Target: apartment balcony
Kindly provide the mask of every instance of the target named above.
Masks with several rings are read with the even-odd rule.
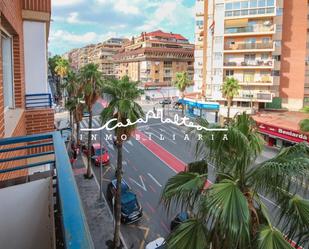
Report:
[[[251,36],[264,35],[268,35],[275,34],[276,31],[275,26],[276,25],[270,25],[266,26],[262,24],[258,24],[256,25],[243,27],[227,28],[225,29],[224,34],[225,37],[244,36]]]
[[[58,248],[75,249],[94,248],[83,208],[63,139],[59,132],[53,132],[37,135],[5,138],[0,140],[0,177],[7,180],[0,182],[0,197],[2,201],[0,208],[1,215],[0,220],[0,230],[1,228],[0,240],[1,248],[20,249],[49,249]]]
[[[273,42],[270,42],[266,43],[244,43],[226,44],[224,46],[224,52],[227,53],[232,53],[251,52],[255,52],[266,51],[270,52],[274,51],[275,47]]]
[[[273,94],[269,92],[257,92],[251,91],[253,92],[247,91],[241,91],[238,96],[233,99],[236,101],[240,101],[257,102],[266,102],[264,103],[272,102]]]
[[[224,69],[272,69],[274,66],[274,60],[263,61],[261,60],[254,60],[256,61],[251,61],[233,62],[224,62]]]

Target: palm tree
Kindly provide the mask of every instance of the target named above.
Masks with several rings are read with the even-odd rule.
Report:
[[[81,68],[80,75],[81,82],[83,91],[84,100],[89,114],[89,118],[88,127],[90,129],[92,128],[92,123],[93,115],[92,108],[95,103],[102,94],[103,92],[103,80],[101,72],[98,69],[98,65],[91,63],[92,64],[88,64]],[[88,153],[87,168],[87,172],[85,176],[87,178],[92,178],[93,176],[91,172],[91,153]],[[88,132],[88,151],[89,151],[91,147],[92,131],[90,130]]]
[[[240,88],[239,83],[238,85],[238,80],[232,77],[227,77],[223,85],[221,90],[223,95],[227,100],[227,106],[228,104],[227,113],[227,119],[229,123],[230,117],[230,110],[232,103],[234,97],[238,95]]]
[[[187,72],[180,72],[176,73],[176,82],[175,80],[174,84],[178,90],[179,90],[181,94],[182,104],[183,105],[182,112],[182,116],[184,116],[184,101],[185,91],[186,89],[190,84],[191,83],[187,75]]]
[[[230,123],[226,132],[215,132],[213,140],[209,132],[201,131],[203,139],[197,146],[197,152],[206,154],[204,160],[188,165],[187,170],[169,179],[162,193],[162,203],[169,209],[174,205],[191,212],[191,218],[179,226],[168,238],[168,249],[227,249],[231,248],[240,249],[287,249],[292,247],[285,238],[293,238],[296,242],[295,249],[303,242],[309,240],[309,201],[296,193],[301,193],[307,191],[299,187],[308,181],[309,173],[309,146],[303,143],[287,148],[282,149],[276,157],[256,165],[254,164],[263,147],[263,142],[251,118],[243,113]],[[260,193],[265,193],[281,207],[278,211],[278,218],[275,222],[270,216],[268,209],[261,198]],[[205,188],[205,183],[209,176],[207,167],[211,164],[215,166],[215,182],[210,186]],[[299,186],[292,183],[296,179],[300,182]],[[229,140],[223,139],[226,134]]]
[[[105,123],[114,117],[115,121],[109,126],[113,127],[117,123],[128,124],[128,119],[133,123],[138,119],[144,116],[143,110],[138,103],[134,102],[142,95],[142,90],[138,89],[138,82],[131,82],[128,76],[124,76],[121,80],[110,80],[104,88],[104,93],[111,95],[111,100],[107,108],[102,111],[101,116],[102,123]],[[118,248],[120,244],[119,233],[120,235],[121,208],[121,204],[120,200],[121,194],[122,166],[122,152],[123,142],[128,140],[135,130],[137,125],[129,125],[126,127],[119,127],[115,128],[115,132],[117,151],[117,169],[116,173],[117,183],[117,192],[115,198],[115,219],[114,244],[113,242],[114,248]]]
[[[57,89],[58,93],[57,94],[62,97],[61,90],[60,90],[63,85],[63,80],[64,78],[67,74],[69,70],[69,64],[68,60],[67,60],[63,58],[58,58],[56,62],[55,70],[56,74],[60,77],[60,86],[58,85]]]
[[[83,96],[82,85],[80,80],[78,76],[74,71],[70,70],[68,73],[67,77],[67,81],[64,86],[68,94],[68,98],[66,102],[66,108],[69,110],[70,114],[70,125],[72,129],[72,136],[74,132],[74,124],[73,120],[75,121],[76,125],[76,131],[77,143],[79,146],[80,142],[80,122],[82,119],[83,115],[84,105],[82,101]]]

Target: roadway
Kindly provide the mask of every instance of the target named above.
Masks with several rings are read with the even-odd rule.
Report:
[[[170,231],[169,226],[171,220],[179,211],[173,210],[168,216],[162,206],[159,202],[162,189],[169,178],[176,174],[186,164],[195,160],[194,151],[196,139],[192,138],[188,141],[184,140],[185,131],[184,127],[178,127],[171,124],[162,124],[157,120],[150,120],[149,124],[139,126],[137,134],[142,138],[138,140],[134,138],[124,144],[123,152],[124,178],[137,195],[144,211],[144,216],[140,221],[135,224],[129,225],[122,225],[121,230],[127,244],[129,248],[140,249],[144,248],[145,244],[159,237],[167,237]],[[117,153],[111,141],[103,141],[109,151],[111,162],[110,166],[104,168],[103,179],[103,190],[105,194],[107,185],[114,177],[114,171],[116,164],[116,159]],[[262,198],[267,206],[274,217],[277,212],[279,206],[264,195]],[[266,148],[257,160],[259,162],[272,158],[278,151]],[[99,167],[93,166],[93,170],[98,181],[99,181],[100,172]],[[210,166],[209,173],[209,180],[214,181],[214,169]],[[94,121],[95,126],[99,127],[99,119],[95,116]],[[83,120],[81,127],[87,127],[86,120]],[[102,131],[103,139],[110,132]],[[99,141],[99,135],[96,140]]]

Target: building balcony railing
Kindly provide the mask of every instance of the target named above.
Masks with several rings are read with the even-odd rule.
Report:
[[[255,93],[257,92],[253,92],[251,93],[240,93],[239,96],[235,97],[235,99],[245,100],[250,101],[267,102],[271,102],[273,97],[272,94],[272,93],[263,92]]]
[[[52,106],[52,98],[50,93],[41,93],[37,94],[26,94],[25,97],[25,105],[26,109],[45,108],[51,108]]]
[[[233,34],[250,33],[271,33],[275,31],[275,26],[273,25],[267,26],[259,24],[256,25],[244,27],[226,28],[225,30],[225,34]]]
[[[227,50],[251,50],[268,49],[274,49],[274,43],[272,42],[268,42],[266,43],[241,43],[229,44],[225,44],[224,49]]]
[[[5,221],[6,224],[0,223],[1,231],[8,236],[13,235],[13,239],[17,241],[23,248],[34,248],[21,244],[27,241],[32,240],[38,249],[38,243],[43,243],[39,248],[94,249],[93,242],[90,233],[70,162],[62,136],[59,132],[53,132],[44,134],[16,137],[5,138],[0,140],[0,177],[10,175],[11,177],[5,185],[1,181],[0,193],[2,197],[13,190],[14,195],[6,200],[6,211],[2,205],[1,210],[10,216],[12,213],[12,220],[9,216]],[[0,241],[0,244],[7,248],[16,249],[7,237],[5,241]],[[16,207],[13,203],[20,203],[23,202],[23,207]],[[41,208],[39,212],[35,213],[38,206]],[[30,205],[32,209],[23,208]],[[14,216],[21,218],[15,220]],[[35,220],[35,224],[32,224],[32,220]],[[15,180],[19,179],[18,185]],[[45,239],[42,241],[42,234]],[[10,165],[9,169],[6,165]],[[31,230],[33,227],[35,231]]]
[[[252,85],[272,85],[274,81],[273,82],[273,78],[270,74],[268,75],[261,76],[259,75],[255,77],[254,75],[251,79],[246,79],[243,77],[235,77],[238,81],[239,85],[249,86]],[[227,78],[228,77],[224,77],[224,82]]]
[[[259,60],[252,61],[254,60],[250,61],[235,62],[231,61],[229,62],[224,62],[224,67],[232,67],[230,68],[237,67],[268,67],[272,68],[274,64],[274,61],[272,60],[265,61]]]

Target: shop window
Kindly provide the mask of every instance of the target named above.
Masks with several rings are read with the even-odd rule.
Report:
[[[13,102],[14,96],[13,92],[14,86],[13,88],[14,83],[13,74],[13,62],[12,39],[8,34],[3,31],[1,31],[1,44],[2,60],[3,82],[3,88],[4,108],[6,109],[15,107],[14,106],[14,100]]]

